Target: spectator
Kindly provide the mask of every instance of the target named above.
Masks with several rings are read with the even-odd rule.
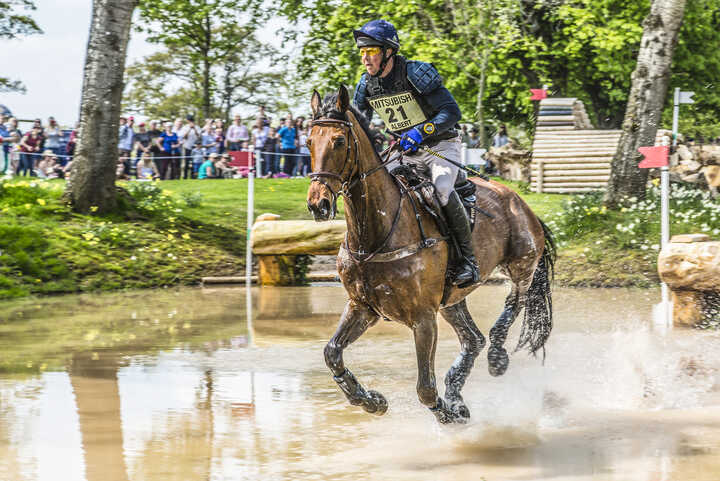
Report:
[[[307,148],[308,133],[307,129],[301,129],[299,136],[299,145],[298,152],[301,156],[300,161],[298,168],[298,175],[302,176],[306,176],[310,170],[310,152],[308,146]]]
[[[179,133],[183,126],[183,120],[180,118],[176,118],[173,124],[172,131],[173,132],[177,134]]]
[[[136,166],[143,154],[147,153],[149,154],[151,150],[151,138],[150,133],[146,129],[145,122],[140,122],[138,125],[138,132],[134,134],[135,152],[136,150],[135,159],[135,164]]]
[[[193,176],[194,178],[198,178],[197,177],[200,167],[204,160],[204,149],[201,143],[195,145],[192,151]]]
[[[167,179],[168,170],[170,170],[170,178],[176,178],[172,176],[174,167],[175,166],[174,161],[177,154],[179,144],[177,134],[173,130],[173,124],[167,122],[165,126],[165,131],[160,135],[162,140],[160,170],[160,179]]]
[[[293,124],[292,118],[288,115],[282,128],[278,131],[278,135],[281,141],[281,147],[280,151],[284,159],[282,170],[286,175],[291,176],[296,164],[296,159],[294,155],[296,152],[296,141],[297,137],[296,130]]]
[[[241,118],[239,115],[235,115],[232,125],[227,129],[226,136],[226,146],[229,151],[237,151],[241,150],[241,145],[243,141],[249,141],[249,133],[247,127],[241,123]]]
[[[52,151],[55,155],[63,155],[63,152],[61,150],[61,141],[62,133],[55,119],[52,116],[48,118],[48,126],[45,130],[45,140],[44,149]]]
[[[466,124],[461,125],[461,143],[465,144],[466,146],[469,145],[469,141],[470,137],[468,132],[468,128]]]
[[[9,135],[8,136],[9,140],[4,143],[4,149],[7,148],[9,152],[9,166],[6,172],[16,172],[20,161],[20,143],[22,139],[22,133],[18,127],[18,122],[15,117],[11,117],[8,122],[6,127]]]
[[[222,154],[225,150],[225,137],[223,133],[223,128],[220,126],[218,127],[216,122],[215,133],[215,141],[217,145],[217,153]]]
[[[469,138],[468,140],[467,147],[472,149],[481,147],[480,146],[480,140],[478,136],[479,130],[477,127],[473,127],[470,132]]]
[[[192,150],[197,143],[201,138],[201,132],[195,124],[193,115],[187,115],[186,119],[187,123],[180,131],[178,134],[179,139],[182,145],[182,170],[183,178],[188,179],[192,178]]]
[[[269,132],[269,127],[263,125],[263,119],[258,118],[251,132],[251,144],[255,152],[262,152],[263,148],[268,136]],[[261,170],[258,170],[258,175],[262,174]],[[258,165],[258,169],[260,168]]]
[[[267,167],[267,172],[265,176],[267,178],[271,177],[279,172],[279,168],[278,156],[276,152],[277,148],[278,137],[276,129],[270,126],[268,134],[262,149],[264,162]]]
[[[266,113],[265,110],[265,106],[260,104],[258,114],[256,117],[256,120],[260,120],[262,123],[262,125],[269,128],[270,126],[270,119]]]
[[[37,165],[36,173],[39,178],[48,178],[48,171],[52,165],[52,158],[54,154],[52,150],[46,149],[43,153]]]
[[[501,124],[498,131],[493,138],[493,147],[501,147],[509,143],[509,139],[507,131],[505,124]]]
[[[216,178],[216,174],[215,165],[218,159],[218,153],[210,153],[208,158],[200,167],[198,174],[198,179],[205,179]]]
[[[138,180],[144,180],[146,181],[158,179],[160,178],[160,172],[149,151],[143,151],[141,157],[141,158],[136,167],[136,176]]]
[[[15,175],[26,175],[35,176],[34,168],[35,162],[35,154],[39,153],[41,148],[42,140],[39,127],[34,126],[31,131],[26,134],[22,139],[20,143],[21,152],[20,161]]]
[[[215,129],[210,124],[206,123],[206,127],[204,129],[202,133],[201,140],[201,145],[204,150],[205,157],[211,153],[218,153],[218,146],[217,137],[215,133]]]
[[[0,175],[4,174],[8,170],[10,162],[10,133],[7,128],[6,123],[7,120],[5,116],[0,117],[0,142],[2,145],[2,151],[3,159],[2,168],[0,168]]]
[[[125,172],[126,176],[130,171],[129,158],[130,160],[130,153],[133,147],[133,143],[134,133],[132,128],[128,121],[125,117],[120,117],[120,123],[118,137],[118,147],[119,157],[126,159],[127,163]],[[129,118],[134,120],[132,117]]]
[[[220,159],[215,163],[216,174],[218,178],[232,178],[238,174],[238,169],[234,167],[229,165],[229,163],[231,160],[229,153],[226,152],[220,156]]]
[[[158,127],[162,125],[161,121],[154,120],[149,123],[149,131],[148,131],[151,143],[150,146],[150,151],[154,158],[161,156],[162,152],[162,135],[163,131]],[[155,165],[158,165],[157,161]]]
[[[118,159],[116,166],[116,180],[128,180],[129,178],[126,172],[126,166],[129,162],[129,158],[124,155],[120,155]]]
[[[79,122],[77,122],[74,129],[71,132],[69,137],[68,142],[65,147],[65,151],[66,157],[60,158],[59,162],[61,166],[65,166],[71,161],[76,149],[77,138],[79,126]]]

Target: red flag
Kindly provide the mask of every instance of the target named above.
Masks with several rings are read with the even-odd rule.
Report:
[[[654,147],[641,147],[637,150],[646,157],[638,164],[638,168],[648,168],[661,167],[669,165],[669,146],[656,146]]]
[[[547,98],[547,91],[543,89],[530,89],[532,95],[530,100],[541,100]]]

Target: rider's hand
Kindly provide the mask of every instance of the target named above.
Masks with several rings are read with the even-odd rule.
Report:
[[[416,152],[419,146],[423,140],[423,135],[417,127],[414,127],[403,134],[400,140],[400,146],[404,152]]]

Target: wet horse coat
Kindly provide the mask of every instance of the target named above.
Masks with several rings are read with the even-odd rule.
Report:
[[[420,401],[431,409],[440,422],[464,421],[470,415],[460,392],[479,352],[485,346],[485,339],[470,316],[464,299],[477,285],[461,289],[453,286],[442,304],[450,249],[429,214],[413,205],[411,196],[384,167],[369,139],[366,119],[350,106],[347,90],[343,87],[335,94],[322,101],[316,91],[311,99],[313,119],[308,142],[312,160],[311,185],[308,192],[308,207],[318,222],[333,217],[338,194],[344,196],[348,233],[338,256],[338,272],[349,297],[336,332],[325,348],[325,361],[351,404],[360,405],[368,412],[382,414],[388,409],[384,396],[374,391],[367,391],[344,365],[342,351],[382,318],[401,323],[413,330],[418,364],[417,390]],[[490,332],[489,370],[492,375],[502,375],[508,367],[508,354],[503,346],[510,326],[524,307],[525,317],[518,347],[526,347],[533,353],[542,349],[552,327],[552,310],[549,281],[555,251],[549,231],[515,192],[497,182],[481,181],[476,189],[477,206],[489,216],[479,216],[473,235],[473,246],[483,281],[499,266],[509,276],[512,286],[501,315]],[[460,341],[462,351],[445,377],[446,390],[444,399],[437,394],[434,366],[437,332],[437,312],[453,327]],[[426,237],[437,240],[424,248],[416,214],[420,219]]]

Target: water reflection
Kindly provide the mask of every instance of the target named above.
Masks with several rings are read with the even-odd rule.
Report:
[[[499,479],[579,479],[610,480],[717,479],[720,475],[720,354],[715,333],[680,330],[659,334],[653,330],[652,311],[658,292],[623,290],[566,290],[556,294],[557,319],[545,366],[523,354],[513,355],[508,373],[500,378],[489,377],[482,354],[464,392],[474,418],[468,426],[441,428],[416,400],[414,348],[407,328],[382,322],[347,350],[346,361],[368,386],[383,392],[391,405],[387,415],[377,419],[347,405],[324,366],[321,349],[333,330],[346,299],[338,286],[253,289],[255,348],[249,348],[243,289],[186,289],[27,300],[0,305],[0,455],[0,480],[267,480],[301,479],[354,480],[367,478],[408,480]],[[489,286],[470,298],[470,310],[485,333],[499,313],[506,289],[501,286]],[[436,363],[439,378],[455,358],[458,347],[452,331],[442,323]]]

